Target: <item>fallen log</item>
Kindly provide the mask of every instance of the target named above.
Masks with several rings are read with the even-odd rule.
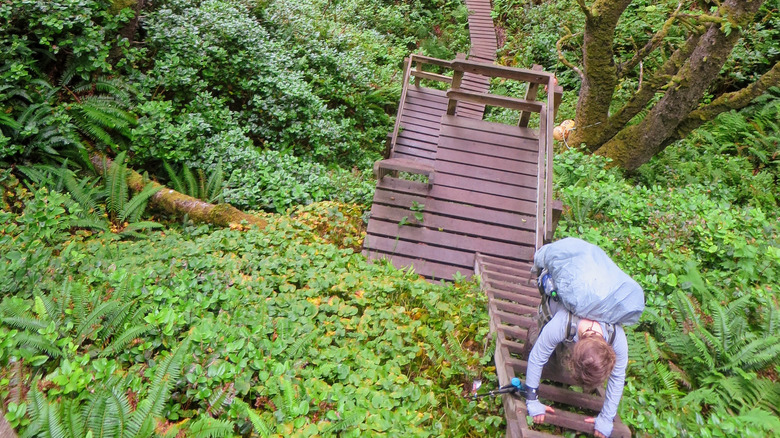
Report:
[[[159,191],[150,198],[149,203],[154,207],[183,218],[185,214],[192,220],[199,223],[207,223],[222,226],[238,225],[244,222],[248,225],[254,225],[263,229],[268,222],[256,216],[241,211],[229,204],[223,203],[215,205],[176,191],[152,181],[153,185],[161,187]],[[142,175],[128,168],[127,185],[134,192],[140,192],[147,184]],[[89,159],[97,171],[104,173],[110,166],[112,162],[109,158],[101,154],[93,154]]]

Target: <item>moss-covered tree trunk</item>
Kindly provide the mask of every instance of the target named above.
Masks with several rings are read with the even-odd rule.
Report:
[[[207,223],[222,226],[228,226],[244,222],[249,225],[253,225],[263,228],[267,225],[266,221],[256,216],[243,212],[228,204],[211,204],[181,193],[156,183],[151,183],[162,188],[150,198],[149,203],[154,207],[182,218],[186,214],[193,222]],[[141,192],[147,183],[141,174],[128,169],[127,183],[129,188],[134,192]],[[90,157],[92,163],[99,172],[106,172],[112,161],[99,154],[94,154]]]
[[[740,29],[752,21],[764,0],[725,0],[714,15],[702,14],[695,19],[696,25],[689,25],[690,31],[686,39],[657,70],[647,73],[633,97],[621,108],[610,115],[610,107],[615,90],[624,76],[637,67],[647,55],[662,45],[679,12],[691,24],[689,11],[676,11],[646,46],[638,50],[634,58],[616,65],[613,50],[613,40],[617,21],[630,2],[599,0],[588,7],[583,0],[577,0],[586,18],[583,48],[583,68],[579,70],[582,81],[576,116],[576,128],[569,140],[570,144],[584,144],[588,150],[613,159],[613,164],[632,171],[645,163],[669,144],[724,111],[742,108],[768,88],[778,83],[777,65],[762,76],[759,81],[742,90],[717,97],[710,105],[699,107],[701,100],[719,74],[741,36]],[[649,112],[638,124],[628,125],[631,120],[645,109]],[[649,108],[650,103],[660,92],[663,96]]]
[[[584,1],[580,1],[581,8],[586,17],[583,47],[583,63],[586,68],[582,70],[581,77],[582,81],[579,99],[577,105],[577,126],[596,128],[594,129],[577,129],[572,134],[572,143],[577,144],[592,144],[600,141],[600,126],[607,123],[610,107],[618,81],[618,77],[613,54],[613,42],[618,20],[632,0],[598,0],[589,8],[585,6]]]

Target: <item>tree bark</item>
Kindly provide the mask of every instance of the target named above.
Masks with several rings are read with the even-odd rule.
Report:
[[[208,223],[221,226],[228,226],[238,224],[242,222],[262,228],[268,225],[266,221],[256,216],[243,212],[228,204],[211,204],[168,188],[156,182],[151,183],[162,188],[148,200],[150,205],[180,217],[186,215],[195,222]],[[141,192],[147,183],[141,174],[128,169],[127,183],[129,188],[134,192]],[[111,160],[101,154],[94,154],[90,157],[92,163],[98,171],[105,172],[111,164]]]
[[[678,126],[673,136],[666,140],[665,146],[683,138],[706,122],[711,120],[721,113],[732,110],[738,110],[747,106],[756,98],[765,93],[768,88],[780,85],[780,62],[778,62],[767,72],[763,75],[754,83],[738,91],[723,94],[709,104],[692,111]]]
[[[607,121],[610,107],[618,81],[616,66],[614,61],[613,44],[617,23],[621,15],[631,2],[631,0],[598,0],[589,9],[582,0],[578,2],[586,17],[583,47],[583,71],[581,88],[576,110],[576,123],[577,129],[571,133],[570,143],[577,145],[581,143],[594,144],[600,130]]]
[[[665,147],[669,138],[674,137],[678,127],[694,110],[710,85],[717,77],[740,37],[739,27],[749,23],[763,2],[758,0],[727,0],[721,6],[720,15],[731,23],[732,32],[728,35],[722,31],[720,24],[710,24],[691,55],[673,79],[673,83],[660,100],[640,123],[625,128],[598,148],[594,153],[612,158],[613,164],[628,170],[634,170],[648,161]]]

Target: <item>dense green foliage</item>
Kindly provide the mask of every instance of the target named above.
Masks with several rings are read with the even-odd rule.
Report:
[[[424,52],[450,58],[467,43],[464,7],[457,1],[412,1],[401,4],[376,0],[316,1],[312,2],[208,0],[148,2],[136,29],[133,2],[104,0],[56,1],[13,0],[0,6],[0,45],[5,53],[0,70],[0,160],[42,159],[43,153],[56,160],[68,155],[87,167],[84,153],[96,150],[127,151],[129,163],[154,171],[164,181],[163,161],[212,174],[220,164],[227,186],[223,199],[238,206],[282,210],[292,205],[330,199],[367,203],[370,197],[369,175],[351,168],[365,169],[381,155],[399,93],[399,71],[404,56],[418,47]]]
[[[360,254],[365,211],[373,190],[369,164],[380,154],[398,96],[401,61],[412,49],[446,59],[465,49],[465,8],[456,0],[314,0],[163,0],[145,10],[134,41],[120,36],[133,22],[132,0],[13,0],[0,4],[0,187],[0,406],[11,426],[25,436],[253,436],[503,436],[502,406],[494,400],[464,400],[475,378],[496,386],[484,298],[472,281],[435,286],[384,264],[368,264]],[[639,325],[629,329],[630,367],[620,415],[639,436],[767,436],[780,428],[780,303],[780,209],[777,188],[780,176],[780,90],[774,89],[745,111],[725,113],[627,178],[598,159],[566,148],[555,159],[555,191],[566,207],[556,237],[579,236],[603,247],[647,292],[647,309]],[[566,90],[577,89],[577,77],[558,62],[554,44],[567,28],[576,33],[579,19],[573,2],[493,1],[507,39],[502,60],[524,67],[536,62],[557,73]],[[131,196],[124,182],[129,166],[139,166],[177,190],[209,201],[224,200],[240,207],[288,213],[268,216],[267,230],[197,226],[186,219],[164,225],[141,220],[152,189]],[[777,57],[777,2],[769,1],[724,72],[722,88],[742,86]],[[619,52],[626,56],[647,40],[647,25],[664,21],[663,3],[636,1],[620,26]],[[89,173],[88,152],[106,151],[115,162],[102,174]],[[575,93],[566,93],[559,116],[573,115]],[[578,40],[572,37],[564,51],[577,50]],[[330,199],[357,203],[315,202]]]
[[[627,180],[615,171],[605,171],[603,160],[570,150],[556,157],[556,188],[566,207],[556,237],[577,236],[600,245],[646,289],[647,308],[638,326],[628,332],[630,350],[629,376],[620,412],[624,421],[635,430],[649,436],[769,436],[777,429],[780,400],[780,333],[778,329],[780,269],[780,218],[776,188],[780,174],[777,169],[779,100],[769,97],[740,113],[726,113],[685,141],[671,147],[645,167],[633,180]],[[774,157],[763,163],[759,157]]]
[[[492,380],[491,355],[483,344],[487,329],[484,299],[471,282],[455,286],[436,286],[386,265],[369,265],[363,257],[327,242],[318,236],[360,237],[347,210],[336,205],[298,211],[298,222],[281,217],[264,231],[213,230],[205,226],[170,230],[136,242],[118,242],[105,235],[70,234],[66,228],[41,227],[40,218],[67,225],[64,196],[44,191],[25,193],[19,189],[26,207],[19,213],[3,211],[0,245],[8,262],[0,278],[17,280],[4,282],[0,307],[2,350],[2,396],[19,405],[32,385],[26,402],[34,421],[24,429],[29,434],[55,426],[35,421],[43,415],[57,418],[66,429],[84,423],[86,428],[126,428],[126,436],[149,436],[137,433],[152,406],[169,421],[156,429],[174,437],[178,430],[194,431],[197,423],[218,421],[233,434],[254,431],[260,435],[305,436],[341,431],[344,437],[383,432],[393,435],[438,436],[445,430],[459,434],[495,432],[501,418],[476,416],[477,412],[497,412],[497,405],[463,400],[464,385],[476,377]],[[29,262],[12,254],[25,242],[36,241],[47,231],[45,250]],[[118,424],[94,415],[86,406],[108,403],[128,421]],[[172,364],[167,352],[177,348],[187,351]],[[321,220],[330,216],[326,231]],[[178,372],[165,371],[176,364]],[[72,420],[73,412],[84,412]]]

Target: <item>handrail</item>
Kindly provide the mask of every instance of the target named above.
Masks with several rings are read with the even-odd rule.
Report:
[[[452,69],[458,71],[468,72],[490,77],[498,77],[532,83],[546,84],[555,76],[551,73],[540,71],[495,65],[465,60],[456,60],[452,62]]]
[[[392,157],[392,151],[394,150],[400,128],[402,114],[406,100],[408,89],[408,84],[410,76],[412,60],[414,56],[414,55],[404,59],[403,83],[401,96],[391,138],[390,149],[390,154]]]
[[[544,146],[545,164],[544,178],[545,188],[543,197],[539,191],[537,195],[541,197],[545,208],[543,224],[542,235],[537,235],[537,250],[543,245],[544,241],[552,238],[553,229],[552,208],[552,188],[553,166],[553,131],[554,119],[557,106],[556,102],[557,96],[556,89],[555,78],[552,74],[549,78],[547,86],[551,92],[547,92],[547,105],[545,109],[546,116],[541,118],[544,123],[540,128],[540,141],[543,136],[545,140]],[[540,155],[543,153],[540,147]]]

